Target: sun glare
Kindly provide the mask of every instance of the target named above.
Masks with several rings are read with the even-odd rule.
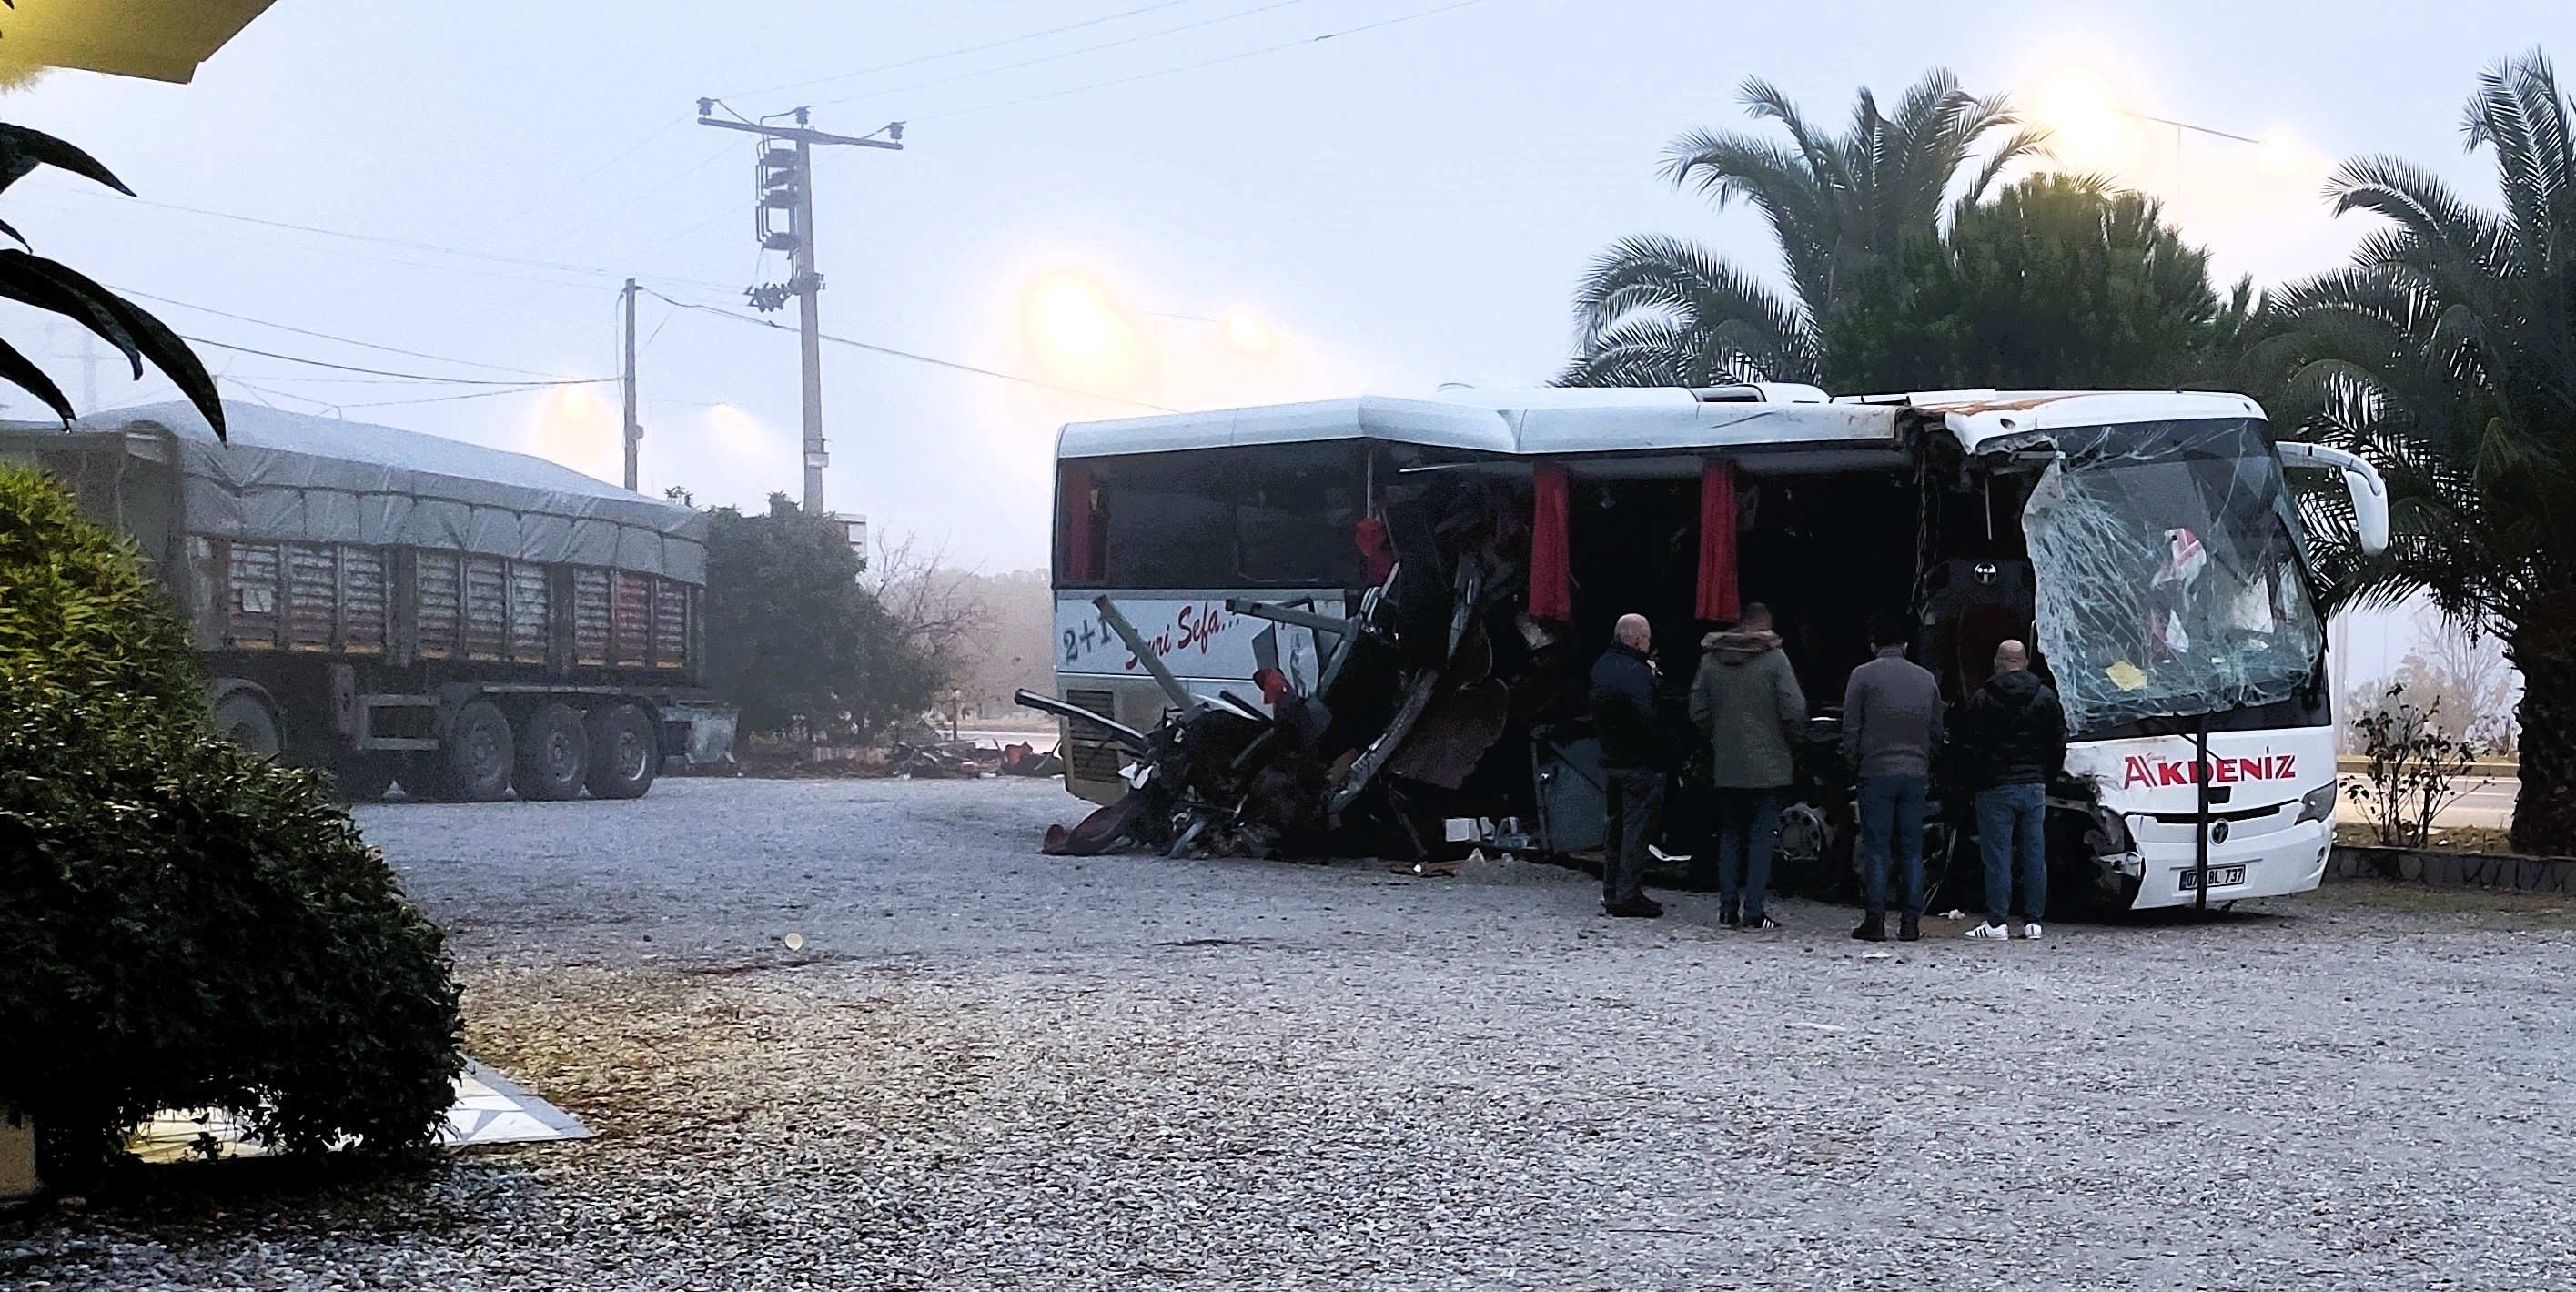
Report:
[[[1101,375],[1123,367],[1133,351],[1134,339],[1128,324],[1098,285],[1075,275],[1062,274],[1045,281],[1030,298],[1027,322],[1041,357],[1053,367],[1083,375]]]
[[[2052,133],[2051,150],[2062,161],[2101,162],[2118,150],[2124,139],[2126,122],[2109,88],[2098,78],[2084,71],[2063,73],[2045,89],[2039,99],[2039,117]]]
[[[2256,149],[2257,166],[2265,173],[2277,176],[2296,174],[2306,167],[2307,153],[2296,140],[2284,134],[2275,134],[2267,137]]]
[[[1249,355],[1261,355],[1269,353],[1276,344],[1274,334],[1263,322],[1247,310],[1235,310],[1225,316],[1222,323],[1222,330],[1225,340],[1236,350]]]
[[[621,467],[622,447],[615,408],[584,385],[557,386],[539,400],[529,443],[536,454],[603,479],[615,478]]]

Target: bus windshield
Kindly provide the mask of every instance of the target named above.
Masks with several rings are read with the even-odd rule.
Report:
[[[2047,467],[2024,509],[2023,522],[2037,585],[2037,636],[2057,683],[2071,733],[2078,735],[2155,717],[2186,717],[2283,701],[2315,678],[2324,643],[2291,498],[2262,421],[2202,420],[2080,428],[2055,435],[2061,457]]]

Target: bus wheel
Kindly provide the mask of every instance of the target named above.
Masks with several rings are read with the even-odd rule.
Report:
[[[513,783],[523,801],[564,801],[579,797],[588,771],[590,743],[582,716],[562,703],[543,704],[530,713],[518,733]]]
[[[257,695],[244,691],[236,691],[224,697],[214,711],[214,726],[219,735],[253,755],[275,762],[283,752],[284,744],[277,718]]]
[[[462,706],[451,721],[434,762],[435,775],[430,797],[447,801],[485,802],[502,800],[508,793],[515,757],[513,733],[502,711],[492,701],[477,699]]]
[[[657,775],[660,759],[658,735],[653,717],[635,704],[619,703],[592,710],[589,716],[589,765],[585,784],[594,797],[606,799],[631,799],[643,796]]]

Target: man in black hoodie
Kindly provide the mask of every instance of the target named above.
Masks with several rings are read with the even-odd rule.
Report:
[[[2062,768],[2066,744],[2063,712],[2057,696],[2030,668],[2030,654],[2022,642],[2007,639],[1998,646],[1992,678],[1963,705],[1957,737],[1978,784],[1975,807],[1986,881],[1987,919],[1965,935],[1977,939],[2008,939],[2013,935],[2006,921],[2008,913],[2019,915],[2024,938],[2041,938],[2046,891],[2044,828],[2046,782]],[[2014,905],[2016,870],[2020,881],[2020,905]]]
[[[1607,786],[1607,814],[1603,877],[1605,913],[1616,917],[1650,918],[1662,915],[1662,907],[1642,894],[1642,875],[1649,844],[1660,822],[1667,777],[1681,759],[1680,741],[1662,719],[1655,702],[1656,675],[1650,655],[1651,629],[1645,616],[1630,613],[1617,621],[1614,644],[1600,656],[1591,675],[1590,706]]]

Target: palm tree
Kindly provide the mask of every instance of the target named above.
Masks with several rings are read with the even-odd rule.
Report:
[[[1937,236],[1946,202],[1973,207],[2009,163],[2042,150],[2045,132],[2021,126],[2002,98],[1974,98],[1946,70],[1934,69],[1908,90],[1888,116],[1867,89],[1860,91],[1849,132],[1837,137],[1817,131],[1778,89],[1756,78],[1745,81],[1740,95],[1754,119],[1776,122],[1790,137],[1786,146],[1750,135],[1693,131],[1667,146],[1662,171],[1673,182],[1710,194],[1721,208],[1740,197],[1762,211],[1779,242],[1793,295],[1783,295],[1714,253],[1681,239],[1651,235],[1622,239],[1594,262],[1576,300],[1582,350],[1561,379],[1571,385],[1700,384],[1753,379],[1813,381],[1818,371],[1823,323],[1862,271],[1912,238]],[[1953,197],[1953,186],[1989,133],[2011,130]]]
[[[2492,211],[2466,201],[2429,172],[2398,159],[2372,158],[2345,163],[2331,182],[2337,212],[2366,211],[2388,222],[2361,243],[2350,266],[2289,288],[2279,300],[2286,330],[2272,342],[2289,377],[2278,409],[2305,434],[2367,456],[2389,483],[2396,541],[2379,559],[2329,544],[2323,556],[2348,602],[2385,605],[2421,592],[2457,625],[2498,634],[2523,675],[2521,785],[2511,839],[2519,852],[2576,853],[2576,138],[2570,138],[2575,107],[2558,89],[2551,66],[2537,50],[2485,73],[2463,122],[2468,148],[2492,150],[2504,206]]]

